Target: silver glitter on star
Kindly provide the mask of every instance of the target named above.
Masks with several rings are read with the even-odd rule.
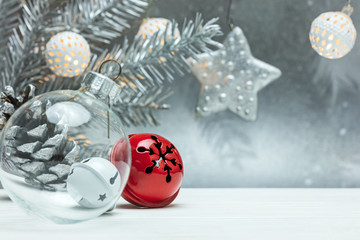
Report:
[[[239,27],[235,27],[228,35],[223,43],[224,47],[214,52],[198,55],[198,62],[190,58],[191,70],[192,74],[197,78],[201,85],[200,93],[196,111],[201,116],[207,116],[213,113],[228,109],[248,121],[254,121],[257,117],[257,93],[263,88],[281,76],[281,71],[275,67],[259,60],[253,57],[246,38]]]

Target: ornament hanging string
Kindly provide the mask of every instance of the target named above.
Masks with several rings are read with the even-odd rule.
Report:
[[[103,61],[99,68],[98,72],[101,73],[102,73],[102,69],[104,65],[110,62],[114,62],[118,65],[119,69],[119,71],[117,75],[113,78],[113,81],[116,81],[120,76],[122,72],[121,64],[117,61],[113,59],[110,59]],[[110,113],[111,112],[107,111],[107,115],[108,127],[107,131],[108,135],[108,138],[110,138]],[[108,104],[109,110],[111,106],[110,103],[110,98],[108,95]]]
[[[232,0],[229,0],[228,6],[227,10],[226,21],[230,29],[231,32],[234,28],[233,22],[231,16],[230,18],[230,13],[232,4]]]
[[[120,63],[117,61],[113,59],[110,59],[103,61],[99,67],[98,71],[100,74],[104,74],[102,71],[102,70],[106,63],[113,62],[117,64],[119,69],[117,75],[111,80],[115,81],[119,78],[122,72],[122,68]],[[107,135],[109,139],[110,137],[110,113],[111,112],[107,111]],[[81,94],[82,93],[89,89],[92,86],[88,86],[80,90]],[[78,94],[68,100],[68,102],[70,102],[77,98],[79,96]],[[109,109],[110,109],[111,105],[110,102],[110,98],[108,95],[107,100],[109,101],[107,101]]]

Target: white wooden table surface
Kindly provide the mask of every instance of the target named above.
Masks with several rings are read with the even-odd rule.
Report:
[[[87,222],[70,225],[58,225],[42,221],[28,215],[9,200],[4,190],[0,190],[0,240],[20,239],[53,240],[59,239],[100,240],[115,239],[119,240],[128,239],[227,239],[260,240],[267,239],[306,240],[311,239],[322,240],[337,239],[341,240],[360,239],[360,189],[182,189],[178,197],[173,204],[168,207],[160,209],[138,209],[120,199],[117,209],[113,212]]]

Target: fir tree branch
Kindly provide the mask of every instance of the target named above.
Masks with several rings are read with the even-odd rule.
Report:
[[[111,108],[113,111],[118,113],[118,115],[122,121],[125,126],[153,125],[158,125],[159,123],[155,117],[154,112],[158,110],[166,110],[171,107],[167,104],[162,103],[168,96],[172,94],[172,91],[170,87],[161,87],[157,89],[152,89],[146,92],[147,93],[139,92],[136,94],[122,94],[121,101]]]
[[[22,3],[22,16],[19,20],[19,25],[17,29],[13,28],[6,51],[2,60],[4,63],[0,68],[0,75],[2,78],[1,86],[12,85],[19,91],[29,84],[37,86],[37,94],[50,90],[55,90],[61,88],[72,88],[80,85],[79,78],[69,79],[55,76],[47,67],[43,54],[47,40],[54,34],[63,30],[71,30],[80,32],[88,40],[93,52],[99,51],[97,44],[107,43],[112,38],[119,37],[121,31],[129,27],[129,22],[140,17],[142,12],[146,10],[147,4],[147,0],[107,0],[77,1],[73,0],[68,3],[65,2],[60,5],[58,1],[52,0],[48,1],[36,0],[30,0]],[[47,87],[40,84],[47,82]],[[56,81],[61,81],[61,85]]]
[[[19,21],[19,25],[17,29],[13,29],[13,33],[9,38],[8,46],[4,56],[4,63],[1,67],[2,86],[10,85],[18,88],[22,88],[27,85],[21,76],[25,67],[30,68],[36,68],[38,62],[27,62],[26,60],[32,57],[35,59],[39,52],[39,46],[36,42],[41,26],[40,25],[45,23],[45,13],[49,12],[50,6],[49,1],[33,0],[35,1],[30,1],[26,4],[22,3],[22,17]]]
[[[17,27],[15,26],[17,26],[20,15],[21,6],[19,1],[18,0],[10,1],[4,0],[0,0],[0,54],[4,53],[6,49],[6,45],[8,41],[8,39],[12,32],[12,29]]]
[[[180,38],[174,38],[175,28],[179,26],[174,20],[172,24],[172,37],[168,38],[164,36],[160,37],[156,34],[148,40],[135,39],[131,44],[125,37],[123,45],[116,44],[109,50],[96,51],[96,47],[106,43],[112,38],[119,35],[123,30],[129,28],[128,21],[138,18],[147,5],[145,0],[123,0],[121,4],[112,0],[74,1],[62,5],[52,4],[57,1],[30,0],[22,6],[23,14],[19,21],[19,25],[9,38],[8,48],[4,56],[4,64],[0,66],[2,81],[2,88],[7,85],[13,86],[16,92],[20,92],[29,84],[33,84],[37,89],[37,94],[59,89],[77,89],[80,85],[83,76],[72,78],[64,78],[56,76],[47,66],[42,52],[48,39],[56,32],[67,29],[80,32],[89,42],[95,52],[92,56],[89,66],[85,71],[97,70],[101,62],[110,58],[119,60],[123,65],[123,73],[118,82],[122,87],[119,103],[114,107],[114,111],[118,111],[125,125],[142,125],[149,124],[154,125],[158,123],[153,115],[154,111],[161,109],[167,109],[168,105],[161,103],[172,93],[166,83],[173,81],[176,75],[182,75],[189,70],[186,58],[191,57],[196,59],[195,55],[201,52],[208,51],[210,47],[216,47],[220,44],[211,39],[221,34],[219,26],[215,24],[216,18],[204,24],[201,15],[197,15],[194,21],[184,22]],[[116,26],[120,27],[116,33],[112,32]],[[64,13],[61,9],[65,9]]]
[[[209,47],[218,47],[222,45],[212,39],[213,37],[221,35],[220,27],[215,23],[218,19],[213,19],[204,24],[200,14],[197,14],[194,21],[185,21],[180,38],[175,38],[175,29],[179,26],[174,20],[172,23],[172,36],[168,37],[164,36],[159,38],[158,34],[153,35],[150,39],[145,40],[138,38],[131,43],[125,38],[123,45],[115,45],[111,50],[100,57],[101,60],[110,59],[116,59],[123,64],[123,73],[118,82],[123,88],[120,99],[120,103],[114,106],[113,110],[121,113],[121,118],[125,125],[145,125],[143,124],[157,125],[158,123],[154,117],[153,110],[166,109],[170,106],[161,103],[172,93],[167,83],[173,81],[176,75],[181,75],[189,71],[187,57],[191,57],[196,59],[196,54],[202,52],[209,51]]]
[[[65,13],[57,18],[54,18],[51,26],[44,29],[43,34],[52,34],[55,32],[70,30],[78,33],[88,40],[93,50],[100,52],[102,51],[101,46],[110,44],[115,39],[121,36],[122,32],[130,28],[131,26],[130,22],[140,18],[147,8],[148,6],[148,0],[125,0],[121,1],[117,0],[94,0],[90,1],[86,0],[72,0],[60,9]]]
[[[209,51],[209,47],[219,47],[222,45],[212,39],[222,34],[219,25],[215,24],[217,17],[204,24],[200,14],[197,14],[194,21],[184,21],[183,27],[179,39],[175,35],[175,29],[179,26],[174,20],[172,23],[171,36],[167,37],[165,33],[160,37],[156,34],[143,42],[140,38],[135,40],[131,45],[124,43],[123,49],[119,55],[119,60],[124,64],[123,72],[134,77],[143,76],[154,85],[161,84],[165,80],[172,81],[177,74],[182,75],[189,70],[188,64],[186,58],[190,57],[195,58],[198,53]]]

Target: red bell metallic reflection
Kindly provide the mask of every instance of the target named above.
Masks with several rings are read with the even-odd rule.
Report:
[[[176,197],[180,189],[183,176],[183,165],[181,157],[178,151],[172,143],[166,139],[156,134],[134,134],[129,136],[132,158],[132,164],[129,179],[122,194],[122,197],[129,202],[136,205],[146,207],[163,207],[171,203]],[[116,154],[112,153],[112,157],[111,161],[116,161]],[[113,149],[117,149],[115,145]]]
[[[129,150],[130,146],[129,142],[125,137],[120,139],[113,145],[111,152],[110,159],[110,160],[120,173],[121,181],[125,183],[128,179],[129,173],[129,169],[130,165],[128,159],[131,157],[129,156],[130,152]]]

